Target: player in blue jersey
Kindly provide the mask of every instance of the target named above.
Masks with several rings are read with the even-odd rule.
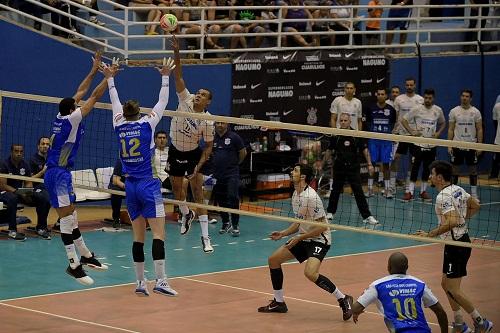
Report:
[[[104,73],[107,79],[113,112],[113,126],[119,142],[121,160],[125,177],[125,187],[127,208],[132,222],[134,237],[132,251],[137,281],[136,294],[140,296],[150,296],[144,274],[144,246],[146,226],[147,221],[150,226],[153,234],[152,251],[156,278],[156,282],[153,292],[168,296],[176,296],[177,292],[169,286],[165,270],[165,214],[161,190],[161,182],[158,176],[158,172],[154,167],[154,154],[155,150],[154,137],[155,129],[162,117],[169,98],[169,74],[175,68],[174,61],[169,58],[167,62],[164,58],[163,67],[158,69],[162,76],[161,88],[158,101],[151,113],[141,118],[140,109],[137,101],[129,100],[122,107],[114,82],[114,77],[118,70],[118,65],[104,66]]]
[[[395,252],[389,257],[388,264],[388,269],[389,275],[373,282],[358,299],[352,306],[353,319],[356,324],[359,316],[371,303],[377,302],[377,306],[379,310],[384,316],[384,321],[390,333],[430,333],[431,331],[427,323],[423,310],[423,306],[428,307],[434,312],[437,317],[439,324],[441,333],[448,333],[448,322],[446,313],[436,297],[432,293],[425,283],[417,278],[407,274],[408,264],[408,259],[403,253]]]
[[[88,115],[105,91],[107,86],[105,79],[96,87],[85,103],[81,107],[77,106],[87,92],[101,64],[101,55],[98,51],[94,58],[92,69],[82,82],[74,96],[65,98],[59,103],[59,111],[52,126],[52,134],[50,138],[50,146],[47,158],[47,169],[44,176],[44,182],[50,197],[51,204],[57,212],[60,222],[61,238],[65,247],[69,263],[66,272],[84,285],[93,285],[93,279],[87,276],[81,265],[86,265],[90,268],[98,270],[108,270],[107,266],[100,263],[86,246],[78,226],[77,212],[74,205],[76,199],[73,189],[72,178],[69,170],[74,166],[74,160],[84,131],[82,121],[84,117]],[[81,254],[79,259],[76,250]]]
[[[385,89],[377,89],[377,103],[370,108],[366,114],[366,120],[368,124],[368,130],[372,132],[391,134],[397,120],[397,114],[395,109],[390,105],[386,103],[387,97],[387,93]],[[390,188],[390,165],[392,158],[393,143],[385,140],[369,139],[368,142],[368,148],[372,163],[379,163],[379,172],[382,172],[384,176],[384,196],[388,199],[393,199],[393,194]],[[368,191],[366,195],[368,197],[373,196],[373,175],[370,175],[368,182]]]

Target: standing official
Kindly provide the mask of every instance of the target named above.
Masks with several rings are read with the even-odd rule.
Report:
[[[239,164],[243,162],[247,154],[243,141],[239,135],[230,130],[227,123],[219,122],[215,122],[215,129],[216,134],[214,137],[212,161],[213,165],[213,175],[216,180],[214,191],[214,197],[216,202],[222,207],[235,209],[239,209],[239,187],[240,181]],[[240,235],[239,226],[239,214],[221,212],[222,222],[222,226],[219,233],[222,234],[231,232],[232,236],[236,237]],[[229,221],[229,214],[231,217],[231,225]]]
[[[338,202],[346,180],[350,185],[352,190],[359,210],[363,218],[363,222],[374,225],[379,223],[372,215],[369,209],[361,184],[359,155],[362,152],[365,157],[368,164],[369,173],[373,173],[373,167],[366,143],[363,139],[347,136],[333,136],[331,140],[329,149],[334,151],[333,160],[334,158],[333,173],[333,188],[329,200],[327,211],[329,213],[326,218],[332,219],[337,210]],[[354,130],[350,126],[351,122],[350,115],[344,113],[340,115],[340,128]]]

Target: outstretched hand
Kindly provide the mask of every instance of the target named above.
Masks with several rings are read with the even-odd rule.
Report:
[[[274,231],[269,235],[270,239],[275,240],[275,241],[280,239],[284,236],[283,235],[280,231]]]
[[[102,50],[97,50],[92,58],[93,61],[92,72],[96,73],[100,68],[101,64]]]
[[[163,64],[161,68],[157,67],[158,71],[160,72],[162,76],[169,76],[173,69],[174,70],[176,66],[173,59],[171,58],[163,58]]]
[[[120,70],[118,61],[116,60],[118,59],[113,58],[113,61],[111,65],[109,65],[105,63],[101,63],[101,71],[104,75],[107,78],[111,78],[115,76],[118,72]]]

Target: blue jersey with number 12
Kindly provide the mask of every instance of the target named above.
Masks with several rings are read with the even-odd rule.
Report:
[[[357,301],[366,308],[371,303],[376,302],[379,310],[384,316],[386,324],[391,332],[431,333],[423,311],[423,306],[428,307],[438,303],[437,299],[423,281],[409,275],[396,274],[387,276],[372,283],[369,287]]]

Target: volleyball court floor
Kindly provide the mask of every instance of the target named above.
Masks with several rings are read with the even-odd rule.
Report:
[[[302,273],[304,266],[294,262],[284,265],[284,292],[289,311],[285,314],[263,314],[257,312],[257,308],[266,304],[273,298],[266,258],[284,241],[273,242],[266,237],[271,231],[285,228],[288,224],[242,216],[240,224],[241,236],[237,238],[218,234],[219,224],[209,226],[215,249],[214,254],[204,254],[201,248],[199,225],[195,224],[187,236],[180,236],[178,224],[167,224],[167,272],[171,279],[171,284],[180,294],[172,298],[151,293],[149,297],[137,297],[134,293],[135,277],[131,256],[131,231],[107,233],[93,230],[94,222],[88,229],[83,218],[81,223],[87,245],[111,268],[105,272],[88,271],[96,282],[92,288],[84,288],[64,273],[67,264],[63,247],[57,234],[51,242],[31,237],[24,243],[0,240],[0,320],[2,332],[201,332],[386,332],[383,320],[374,306],[370,306],[357,324],[341,321],[341,311],[334,297],[308,281]],[[371,282],[387,274],[387,257],[395,250],[404,252],[409,258],[409,273],[426,281],[443,305],[451,319],[452,312],[440,287],[442,258],[442,246],[425,244],[413,241],[338,230],[333,233],[333,245],[321,268],[321,273],[329,277],[345,293],[351,294],[356,299]],[[464,279],[463,288],[483,315],[500,325],[500,251],[474,249],[468,268],[469,276]],[[435,224],[435,215],[420,212],[433,206],[417,202],[405,203],[395,200],[391,203],[395,207],[375,203],[376,198],[368,199],[381,222],[390,221],[393,231],[403,230],[409,222],[428,218],[429,226]],[[342,221],[361,219],[355,210],[349,210],[354,200],[348,195],[342,195]],[[151,239],[146,242],[146,276],[152,280],[154,276],[150,253]],[[83,216],[93,211],[107,218],[111,211],[80,206],[78,215]],[[482,202],[492,207],[490,220],[498,224],[498,205],[497,201]],[[437,331],[436,318],[432,312],[425,311],[433,331]],[[284,199],[282,209],[286,210],[288,201]]]

